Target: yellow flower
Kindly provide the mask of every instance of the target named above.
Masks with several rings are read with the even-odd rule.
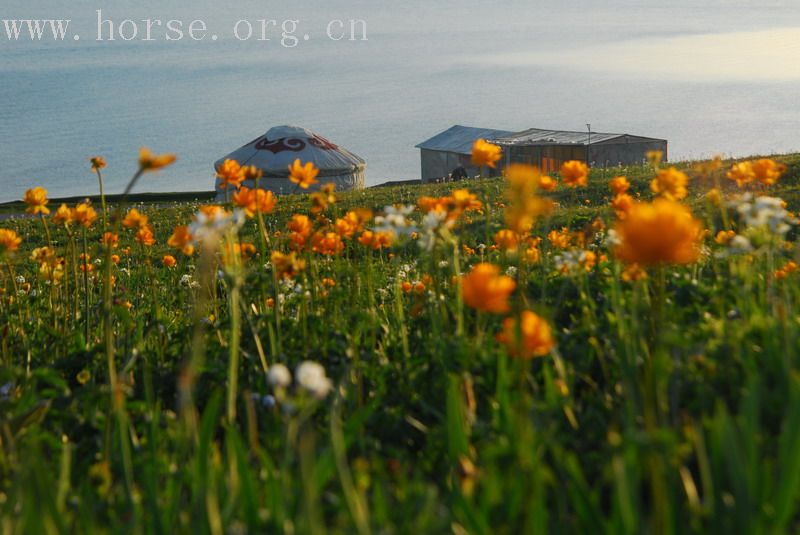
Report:
[[[26,212],[29,214],[38,214],[47,215],[50,211],[47,207],[48,202],[49,202],[47,197],[48,193],[46,189],[41,187],[34,187],[26,191],[23,198],[24,203],[28,205]]]
[[[519,245],[519,239],[517,234],[512,231],[507,229],[499,230],[494,236],[493,239],[495,243],[500,250],[512,252],[517,250]]]
[[[99,242],[106,247],[117,248],[118,246],[119,239],[118,235],[112,232],[105,232],[101,238]]]
[[[609,188],[615,195],[619,195],[625,193],[629,190],[630,186],[629,182],[625,176],[617,176],[609,181]]]
[[[615,196],[611,203],[611,207],[615,212],[618,219],[624,219],[631,208],[635,203],[633,197],[626,193],[620,193]]]
[[[96,156],[91,158],[90,159],[91,167],[92,171],[97,171],[106,167],[106,162],[104,158],[100,156]]]
[[[152,229],[148,225],[143,227],[139,228],[135,236],[135,240],[139,243],[144,246],[151,246],[155,244],[155,240]]]
[[[271,256],[271,260],[276,276],[280,278],[292,278],[298,275],[305,267],[305,261],[296,257],[296,253],[283,254],[277,251],[274,251]]]
[[[122,225],[127,228],[133,229],[136,228],[136,229],[145,227],[148,223],[148,216],[141,213],[135,208],[131,208],[127,213],[125,217],[122,222]]]
[[[673,167],[669,167],[671,168],[659,170],[655,179],[652,180],[651,185],[652,192],[666,199],[676,201],[684,199],[688,193],[687,189],[688,177],[685,173]]]
[[[73,222],[73,214],[71,209],[67,205],[62,203],[60,207],[56,211],[53,215],[53,219],[57,224],[61,224],[68,225]]]
[[[89,371],[85,369],[84,369],[77,374],[76,379],[79,384],[84,385],[91,379],[91,375]]]
[[[252,189],[242,186],[238,191],[233,193],[233,203],[244,210],[247,217],[253,217],[259,212],[265,214],[270,213],[274,208],[277,202],[276,198],[271,191],[267,191],[260,189]]]
[[[571,243],[572,239],[572,234],[568,228],[564,227],[560,230],[553,230],[549,232],[547,236],[548,240],[554,248],[561,249],[565,249],[569,247]]]
[[[154,155],[147,147],[143,147],[140,149],[139,162],[140,170],[144,172],[154,172],[164,168],[174,163],[177,158],[175,154],[168,154]]]
[[[645,156],[650,165],[654,167],[658,167],[661,163],[663,158],[663,152],[659,150],[646,151]]]
[[[469,274],[462,276],[462,296],[466,305],[477,310],[493,313],[507,313],[510,309],[508,299],[516,287],[515,281],[510,277],[501,274],[498,266],[488,263],[480,263],[475,266]]]
[[[756,180],[767,186],[775,184],[786,171],[787,169],[786,165],[774,161],[770,159],[759,159],[752,162],[752,169]]]
[[[344,244],[339,235],[333,232],[317,232],[312,237],[312,250],[317,253],[330,256],[340,253],[344,248]]]
[[[312,204],[311,213],[320,213],[326,210],[329,205],[336,203],[336,197],[334,193],[335,185],[334,183],[328,183],[323,185],[320,191],[311,193],[310,198]]]
[[[390,247],[394,236],[391,232],[374,232],[369,230],[365,230],[358,239],[359,243],[366,247],[370,247],[373,249],[378,250]]]
[[[570,187],[585,186],[588,184],[589,168],[585,163],[575,160],[563,162],[560,171],[560,173],[565,184]]]
[[[726,175],[728,179],[736,182],[739,187],[741,187],[755,180],[755,172],[751,161],[745,161],[733,165]]]
[[[90,228],[97,219],[98,215],[90,203],[80,203],[72,210],[72,217],[76,224],[80,225],[86,228]]]
[[[174,256],[170,255],[164,255],[162,258],[162,264],[166,267],[171,268],[177,265],[177,261]]]
[[[705,196],[708,201],[712,204],[718,206],[720,205],[723,199],[723,195],[721,191],[717,188],[712,188],[707,192]]]
[[[471,159],[472,163],[478,167],[487,166],[491,168],[496,168],[496,162],[502,157],[502,149],[497,145],[489,143],[483,139],[479,139],[474,142],[472,150]]]
[[[544,191],[552,191],[556,188],[557,184],[556,180],[548,175],[541,175],[538,180],[538,188]]]
[[[312,185],[317,183],[316,177],[319,173],[319,169],[316,168],[312,162],[308,162],[304,165],[302,165],[300,159],[296,159],[289,167],[290,174],[289,178],[292,183],[296,184],[303,189],[307,189]]]
[[[0,254],[10,253],[18,249],[19,245],[22,243],[22,239],[17,234],[14,230],[0,228]]]
[[[167,242],[169,246],[182,251],[183,254],[189,256],[194,252],[194,247],[192,244],[192,237],[188,227],[183,225],[177,225],[174,229],[172,234]]]
[[[694,169],[697,174],[703,177],[708,177],[715,173],[722,168],[722,160],[720,156],[715,156],[713,159],[705,162],[701,162],[695,165]]]
[[[696,262],[700,253],[699,246],[703,236],[703,228],[700,222],[694,218],[689,208],[679,203],[664,199],[657,199],[652,203],[636,203],[629,211],[625,219],[617,222],[615,227],[620,243],[616,248],[615,253],[618,258],[627,263],[636,263],[646,266],[657,264],[686,264]]]
[[[245,171],[237,161],[230,159],[226,159],[217,171],[217,178],[219,178],[222,186],[227,187],[232,186],[236,188],[239,188],[245,179]]]
[[[503,331],[497,335],[497,340],[506,346],[508,353],[513,356],[526,359],[547,356],[556,345],[548,322],[533,312],[525,309],[521,314],[519,323],[516,318],[506,318],[503,322]]]
[[[736,232],[732,230],[724,231],[726,230],[722,230],[717,233],[714,240],[717,244],[722,245],[726,245],[736,236]]]

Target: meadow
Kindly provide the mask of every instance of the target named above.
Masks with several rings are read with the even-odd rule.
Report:
[[[232,187],[227,202],[136,202],[126,194],[146,188],[174,158],[142,151],[138,171],[124,196],[58,205],[33,183],[22,204],[5,210],[29,213],[0,221],[0,525],[3,533],[587,533],[791,533],[800,530],[800,257],[795,210],[800,209],[800,156],[663,164],[656,153],[640,167],[589,170],[572,161],[551,178],[528,166],[512,166],[500,177],[451,183],[277,196],[239,186],[258,172],[226,161],[219,178]],[[496,148],[477,143],[472,156],[491,174]],[[312,166],[292,169],[299,190],[317,180]],[[103,158],[93,158],[89,167],[102,179]]]

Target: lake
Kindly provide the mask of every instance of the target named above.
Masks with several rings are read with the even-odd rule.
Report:
[[[212,162],[278,124],[297,124],[310,128],[368,160],[367,184],[419,177],[419,155],[414,145],[455,124],[515,130],[535,127],[561,129],[621,132],[669,139],[672,159],[698,158],[717,154],[740,156],[800,150],[800,5],[796,2],[673,2],[667,7],[660,1],[406,1],[400,2],[311,0],[302,2],[255,1],[216,3],[206,0],[191,2],[120,1],[101,8],[103,17],[118,26],[124,19],[139,21],[135,40],[96,41],[98,3],[6,0],[0,11],[0,19],[58,18],[72,20],[66,40],[10,41],[0,27],[0,202],[16,199],[31,185],[47,186],[53,197],[96,193],[96,180],[89,170],[88,157],[99,153],[108,159],[107,190],[118,193],[134,171],[139,146],[177,153],[180,161],[170,170],[143,179],[138,191],[210,190],[213,185]],[[142,39],[144,19],[185,21],[203,20],[208,29],[205,39],[167,41],[163,24],[150,42]],[[347,30],[351,19],[366,22],[367,40],[333,40],[327,36],[328,24],[339,19]],[[281,24],[288,20],[299,20],[294,48],[281,46]],[[254,26],[256,37],[242,42],[232,33],[237,21],[246,19]]]

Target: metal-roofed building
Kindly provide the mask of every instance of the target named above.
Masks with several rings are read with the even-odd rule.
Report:
[[[457,125],[416,146],[421,150],[421,175],[423,182],[440,179],[449,176],[457,167],[464,167],[471,178],[482,172],[471,164],[471,148],[476,140],[482,138],[503,147],[504,157],[498,168],[513,163],[524,163],[536,165],[546,172],[557,172],[563,162],[573,160],[588,162],[592,166],[603,167],[643,163],[649,150],[658,150],[662,152],[666,161],[668,145],[667,140],[624,134],[531,129],[518,132],[512,132],[492,129],[468,127]]]
[[[658,150],[662,152],[666,162],[669,143],[665,140],[627,134],[531,129],[509,135],[493,137],[490,141],[504,148],[504,163],[526,163],[538,166],[545,172],[553,172],[558,170],[563,162],[571,160],[578,160],[586,162],[591,166],[604,167],[622,165],[640,164],[645,160],[647,151]]]
[[[417,145],[421,152],[421,177],[423,182],[428,182],[448,177],[457,167],[463,167],[470,178],[480,174],[480,170],[471,164],[471,153],[474,142],[479,139],[493,139],[512,135],[513,131],[479,128],[457,125]]]

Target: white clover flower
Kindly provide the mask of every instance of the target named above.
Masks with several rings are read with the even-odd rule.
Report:
[[[508,276],[515,277],[518,271],[517,267],[513,266],[509,266],[506,271],[506,273]]]
[[[278,363],[273,365],[268,369],[267,380],[268,384],[273,388],[280,388],[284,389],[289,387],[291,385],[292,379],[291,373],[285,365]]]
[[[740,235],[733,237],[728,244],[728,248],[731,253],[734,254],[750,252],[753,250],[753,245],[747,237]]]
[[[118,271],[123,274],[127,276],[131,275],[130,274],[130,270],[129,272],[128,268],[122,268]]]
[[[773,234],[782,235],[789,231],[792,225],[796,225],[797,221],[784,207],[784,201],[778,197],[761,196],[754,199],[750,192],[737,197],[728,203],[728,206],[734,208],[739,214],[746,225],[752,228],[768,228]]]
[[[609,229],[605,236],[604,243],[605,247],[613,247],[617,246],[621,244],[621,240],[618,233],[615,229]]]
[[[332,381],[326,375],[324,367],[317,362],[309,361],[303,361],[297,368],[295,372],[295,377],[299,386],[318,399],[324,399],[333,387]]]
[[[26,281],[25,277],[21,275],[17,275],[15,278],[16,283],[19,284],[24,284]]]
[[[384,215],[375,217],[374,221],[375,225],[374,231],[390,233],[396,235],[408,235],[417,230],[406,217],[415,210],[414,205],[398,206],[386,206],[384,209]]]
[[[559,254],[554,257],[554,261],[556,266],[559,271],[567,271],[578,267],[585,259],[585,251],[571,250],[573,251],[567,251]]]
[[[440,268],[445,268],[449,266],[449,262],[447,260],[443,260],[438,263]]]
[[[183,274],[179,281],[179,284],[185,286],[189,286],[192,282],[192,276],[188,274]]]
[[[208,215],[201,211],[196,214],[193,221],[189,226],[189,230],[194,241],[198,243],[216,244],[226,232],[233,230],[238,230],[244,223],[246,219],[245,213],[240,209],[236,209],[232,212],[227,212],[220,210]]]

